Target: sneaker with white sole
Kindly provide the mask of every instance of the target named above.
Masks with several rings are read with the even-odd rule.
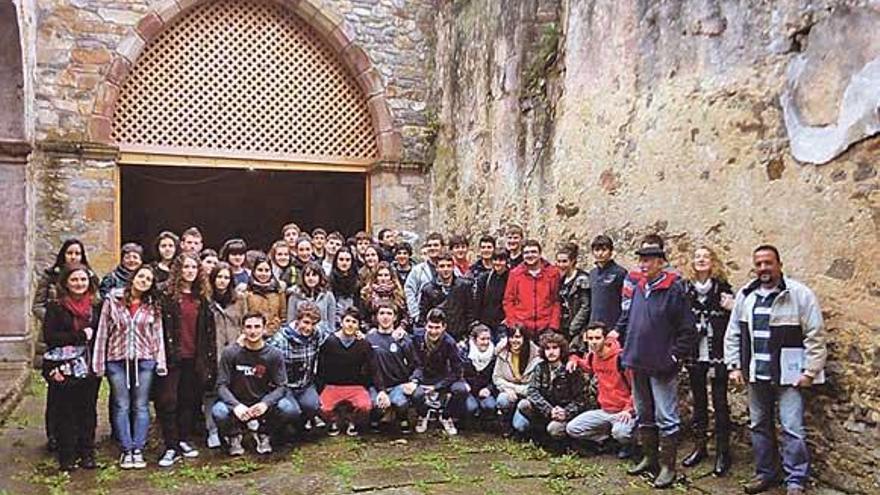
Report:
[[[123,452],[120,457],[119,464],[120,469],[134,469],[133,456],[132,452],[128,451],[129,452]]]
[[[132,453],[132,464],[135,469],[142,469],[147,467],[147,464],[144,458],[142,450],[134,450]]]
[[[244,454],[244,449],[242,445],[242,435],[234,435],[236,436],[227,437],[227,442],[229,446],[228,452],[230,456],[239,456]]]
[[[218,448],[221,444],[220,438],[218,432],[213,431],[208,434],[207,440],[207,447],[210,449]]]
[[[167,449],[161,458],[159,459],[158,464],[159,467],[170,467],[179,459],[179,455],[175,449]]]
[[[340,433],[340,429],[337,423],[335,422],[331,422],[327,430],[328,435],[332,437],[338,436]]]
[[[446,434],[450,436],[455,436],[458,432],[456,427],[452,418],[440,418],[440,422]]]
[[[429,418],[426,416],[420,416],[417,420],[415,428],[416,433],[424,433],[427,431]]]
[[[353,423],[349,423],[346,430],[346,435],[351,437],[355,437],[359,435],[359,431],[357,426]]]
[[[197,458],[199,455],[199,451],[186,441],[180,441],[179,444],[179,450],[181,455],[186,458]]]
[[[260,424],[258,420],[254,419],[247,421],[246,425],[249,431],[255,432],[258,431]]]
[[[326,423],[318,416],[314,416],[316,417],[313,417],[313,423],[315,428],[322,428],[326,427]]]
[[[404,419],[400,421],[400,430],[402,434],[409,434],[412,432],[409,420],[405,419]]]
[[[258,434],[256,440],[256,452],[259,454],[268,454],[272,453],[273,449],[272,449],[270,436],[267,434]]]

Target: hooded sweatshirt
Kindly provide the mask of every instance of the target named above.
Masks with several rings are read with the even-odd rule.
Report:
[[[576,363],[584,373],[596,375],[598,383],[598,403],[602,410],[609,413],[617,413],[623,411],[633,411],[633,402],[631,390],[631,372],[622,370],[620,363],[620,356],[622,349],[617,339],[613,337],[607,337],[605,345],[605,356],[601,358],[598,354],[590,352],[582,358],[572,354],[568,360]]]

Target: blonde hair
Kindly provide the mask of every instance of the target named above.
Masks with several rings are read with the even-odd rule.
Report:
[[[702,249],[707,251],[710,256],[711,264],[709,274],[710,278],[714,278],[723,281],[727,281],[727,272],[716,251],[707,245],[701,244],[696,247],[693,251],[690,260],[686,263],[684,272],[686,277],[690,280],[695,280],[697,276],[693,261],[694,255],[697,251]]]

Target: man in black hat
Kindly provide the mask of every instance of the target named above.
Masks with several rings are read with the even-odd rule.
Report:
[[[695,323],[684,288],[677,273],[665,270],[667,263],[663,247],[652,239],[645,238],[638,252],[640,277],[634,279],[629,309],[620,319],[626,330],[626,337],[622,359],[623,366],[633,371],[633,393],[636,412],[639,419],[639,435],[643,449],[643,458],[637,466],[629,470],[629,474],[655,473],[654,487],[667,489],[675,480],[676,453],[679,439],[680,422],[677,405],[677,377],[681,364],[691,351],[696,337]]]

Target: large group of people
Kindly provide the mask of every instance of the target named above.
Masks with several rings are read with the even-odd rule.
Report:
[[[600,234],[591,241],[592,269],[582,270],[578,244],[565,243],[548,259],[539,240],[527,239],[521,226],[509,225],[500,240],[483,234],[473,253],[467,236],[429,233],[418,254],[391,229],[349,237],[317,227],[307,233],[291,222],[265,252],[236,237],[215,249],[204,246],[199,228],[159,233],[147,254],[140,243],[123,244],[120,265],[100,280],[90,267],[84,244],[74,239],[64,242],[38,286],[33,312],[44,321],[43,374],[49,384],[45,429],[62,470],[95,468],[96,403],[102,376],[109,382],[111,435],[119,447],[121,469],[143,468],[153,400],[164,449],[155,455],[161,468],[198,455],[201,444],[242,456],[248,443],[261,455],[304,434],[357,435],[369,430],[424,434],[434,422],[449,436],[469,427],[542,443],[549,448],[588,454],[611,453],[633,461],[629,474],[650,476],[657,489],[675,484],[682,427],[679,412],[679,375],[686,372],[690,385],[693,449],[681,462],[688,468],[707,458],[710,432],[715,441],[713,474],[724,477],[731,465],[728,383],[748,386],[751,435],[757,473],[744,490],[756,494],[784,482],[790,495],[803,493],[810,468],[805,438],[803,389],[822,381],[827,343],[816,297],[805,285],[783,275],[780,253],[770,244],[755,248],[752,261],[757,278],[737,291],[727,281],[723,263],[709,246],[698,246],[684,267],[669,264],[663,238],[648,234],[636,250],[639,265],[630,272],[615,262],[613,239]],[[781,458],[775,436],[775,410],[782,424]]]

